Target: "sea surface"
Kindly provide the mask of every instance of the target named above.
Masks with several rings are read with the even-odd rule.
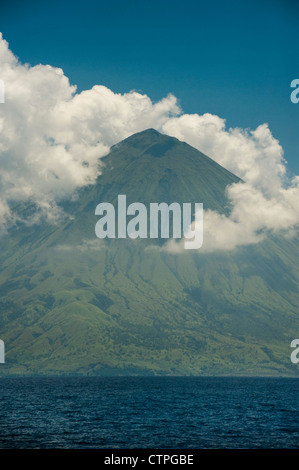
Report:
[[[36,377],[32,378],[0,378],[0,448],[29,449],[69,448],[74,449],[102,448],[121,449],[139,448],[160,449],[185,449],[226,448],[230,449],[279,448],[299,448],[299,379],[285,378],[184,377]]]

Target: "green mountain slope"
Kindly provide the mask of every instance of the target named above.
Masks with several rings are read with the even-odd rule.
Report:
[[[205,207],[227,214],[229,205],[225,195],[225,187],[239,179],[207,157],[188,145],[150,129],[130,137],[112,148],[111,153],[103,159],[103,170],[96,184],[80,191],[76,201],[65,203],[64,207],[71,216],[56,226],[45,224],[27,226],[20,224],[1,239],[0,306],[0,337],[6,343],[6,364],[1,365],[0,374],[191,374],[298,375],[298,367],[290,361],[290,341],[298,336],[299,276],[298,238],[290,239],[279,238],[226,253],[203,254],[190,251],[177,255],[163,251],[149,239],[140,240],[120,239],[101,241],[95,237],[95,206],[102,201],[116,203],[118,194],[127,194],[127,202],[203,202]],[[32,210],[29,205],[18,209],[23,212]]]

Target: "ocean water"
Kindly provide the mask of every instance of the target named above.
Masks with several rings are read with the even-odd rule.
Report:
[[[0,448],[31,449],[69,448],[74,449],[102,448],[121,449],[139,448],[158,449],[210,449],[219,448],[238,449],[299,448],[299,379],[285,378],[146,377],[40,377],[36,378],[0,378]]]

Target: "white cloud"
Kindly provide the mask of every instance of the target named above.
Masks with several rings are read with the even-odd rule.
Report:
[[[47,212],[57,211],[56,202],[62,199],[71,197],[76,189],[88,184],[94,183],[99,173],[99,159],[109,151],[110,146],[138,131],[155,126],[160,127],[169,116],[179,112],[175,97],[169,96],[154,105],[147,96],[133,91],[123,95],[115,93],[103,86],[97,86],[76,95],[76,87],[70,85],[69,81],[61,69],[45,65],[30,66],[21,64],[9,49],[7,42],[0,36],[0,77],[5,85],[6,103],[0,106],[0,218],[11,215],[8,202],[31,199]]]
[[[299,220],[299,176],[294,177],[291,181],[286,181],[286,162],[283,157],[283,150],[279,143],[272,135],[267,124],[263,124],[253,131],[236,128],[227,130],[225,126],[225,120],[210,114],[201,115],[186,115],[170,118],[163,127],[164,132],[187,142],[208,155],[220,164],[242,178],[244,182],[234,184],[227,188],[227,195],[233,208],[229,217],[224,216],[210,210],[204,211],[204,231],[202,251],[231,250],[239,246],[258,242],[264,239],[267,233],[281,233],[287,235],[294,234],[298,228]],[[183,243],[171,241],[165,248],[174,252],[183,252]]]
[[[281,188],[275,197],[266,197],[260,189],[254,187],[249,183],[235,183],[227,188],[227,194],[232,206],[231,213],[229,217],[211,210],[204,211],[203,228],[203,244],[201,250],[203,252],[209,252],[219,250],[232,250],[239,246],[257,243],[263,240],[270,233],[283,235],[290,237],[295,235],[298,229],[299,221],[299,215],[298,211],[299,203],[299,180],[297,176],[288,189]],[[184,248],[183,240],[176,242],[172,240],[163,247],[167,251],[175,253],[184,253]],[[194,229],[194,223],[191,228]]]
[[[261,125],[256,130],[252,131],[236,128],[226,130],[225,120],[215,115],[207,114],[201,115],[184,115],[170,119],[163,125],[163,130],[166,134],[171,135],[187,142],[212,158],[220,164],[241,178],[270,195],[274,194],[281,186],[282,180],[285,174],[285,162],[283,158],[283,150],[278,141],[272,135],[266,123]]]
[[[225,120],[212,114],[194,115],[183,114],[174,96],[170,95],[154,104],[148,96],[133,91],[125,94],[114,93],[106,87],[97,85],[78,94],[61,69],[45,65],[32,66],[20,62],[9,49],[7,42],[0,36],[0,77],[5,83],[5,104],[0,104],[0,217],[2,221],[12,216],[10,209],[10,201],[33,200],[52,222],[60,215],[58,203],[62,198],[71,198],[76,190],[85,185],[94,183],[100,171],[99,159],[109,151],[110,146],[135,133],[151,127],[191,144],[243,179],[245,183],[235,184],[226,190],[232,205],[232,212],[229,218],[212,211],[204,211],[204,242],[201,250],[232,249],[239,245],[258,242],[268,231],[290,233],[299,224],[299,177],[295,177],[285,188],[286,170],[282,147],[272,135],[266,123],[254,130],[226,129]],[[173,242],[167,247],[180,252],[180,244]]]

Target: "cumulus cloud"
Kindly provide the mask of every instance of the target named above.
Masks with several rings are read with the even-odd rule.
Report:
[[[118,94],[99,84],[79,94],[61,69],[46,65],[31,66],[20,62],[10,50],[8,44],[0,35],[0,78],[5,84],[5,104],[0,104],[0,218],[2,222],[14,216],[11,207],[14,202],[32,200],[40,210],[36,213],[46,213],[51,223],[60,217],[59,201],[72,197],[78,188],[94,183],[101,170],[100,159],[107,154],[111,146],[134,133],[151,127],[188,143],[208,155],[229,170],[241,177],[243,182],[227,187],[227,194],[232,206],[232,211],[229,218],[209,210],[204,212],[204,242],[201,250],[232,249],[240,245],[258,242],[269,232],[289,233],[299,225],[299,176],[287,181],[286,166],[281,145],[272,135],[267,124],[261,124],[256,130],[227,129],[225,119],[208,113],[200,116],[184,114],[177,104],[177,99],[171,94],[154,104],[147,95],[132,91],[125,94]],[[182,244],[173,241],[167,245],[167,249],[180,252]],[[30,222],[36,222],[38,215],[31,217]]]
[[[163,126],[164,132],[187,142],[208,155],[220,164],[242,178],[243,182],[233,184],[227,188],[227,196],[232,206],[231,213],[229,217],[210,210],[204,211],[204,240],[201,250],[207,252],[217,250],[232,250],[238,246],[256,243],[262,240],[270,233],[279,233],[290,236],[294,234],[298,228],[299,220],[299,177],[295,176],[289,181],[286,176],[286,162],[283,156],[283,150],[277,139],[273,137],[267,124],[262,124],[254,130],[246,130],[238,128],[226,129],[225,120],[207,113],[201,116],[197,115],[186,115],[170,118]],[[172,241],[166,245],[166,249],[173,252],[183,252],[183,243]]]
[[[32,200],[45,212],[52,215],[58,212],[56,203],[62,199],[72,197],[75,190],[85,185],[94,183],[100,172],[99,159],[109,151],[110,146],[134,133],[149,127],[161,127],[167,118],[179,112],[175,97],[170,95],[154,105],[147,96],[133,91],[123,95],[114,93],[104,86],[96,86],[81,93],[76,93],[76,87],[71,85],[61,69],[45,65],[32,66],[20,63],[9,49],[8,44],[0,35],[0,77],[5,85],[5,104],[0,105],[0,216],[2,221],[11,215],[10,201]]]
[[[270,233],[291,236],[295,235],[298,228],[299,220],[298,208],[299,198],[299,182],[297,177],[292,186],[287,189],[281,188],[276,197],[266,197],[261,190],[254,187],[249,183],[235,183],[227,188],[228,197],[232,204],[232,210],[229,217],[211,210],[204,211],[203,228],[203,244],[201,250],[203,252],[209,252],[219,250],[232,250],[239,246],[257,243],[263,240]],[[167,251],[177,253],[184,253],[184,248],[183,241],[176,242],[172,240],[163,247]],[[194,229],[194,223],[191,228]]]
[[[169,135],[176,137],[187,142],[204,153],[208,155],[220,164],[247,182],[251,183],[254,187],[259,188],[269,195],[275,195],[281,186],[286,172],[285,161],[283,157],[283,150],[278,141],[272,135],[267,124],[262,124],[255,130],[251,131],[238,128],[226,129],[225,119],[207,113],[203,115],[184,115],[169,119],[163,126],[163,131]]]

